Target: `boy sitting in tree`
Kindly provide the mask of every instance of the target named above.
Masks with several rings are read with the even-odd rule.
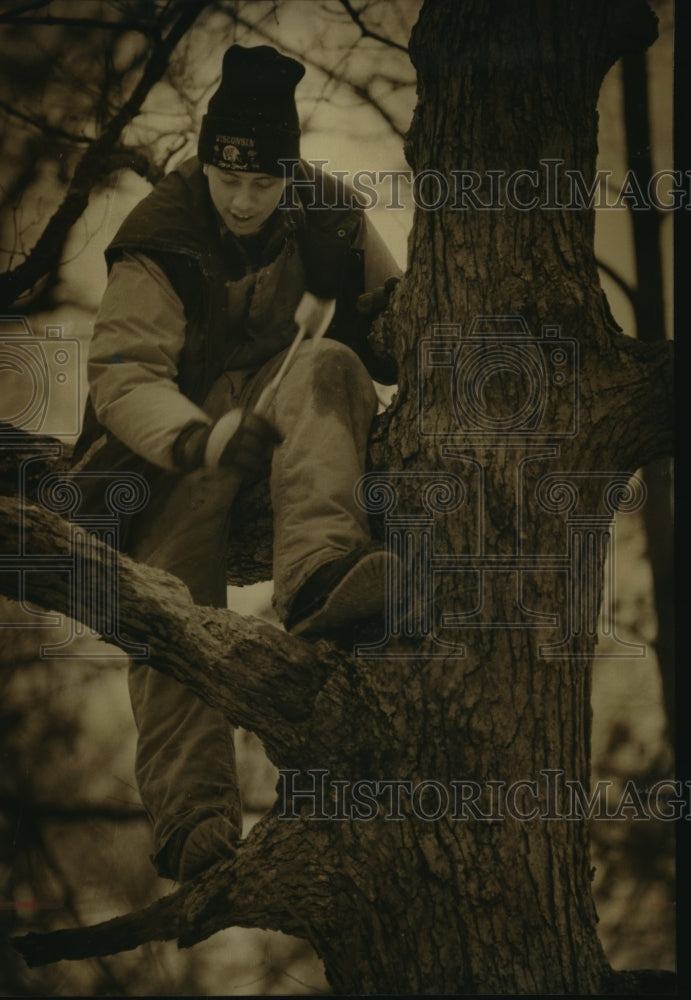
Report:
[[[364,470],[369,429],[378,404],[371,378],[391,384],[396,377],[389,364],[376,357],[366,341],[373,303],[382,307],[400,270],[361,209],[349,206],[344,186],[299,162],[299,125],[294,93],[305,67],[266,46],[248,49],[234,45],[225,54],[221,81],[202,122],[197,156],[164,178],[129,215],[106,251],[109,277],[89,354],[90,414],[107,433],[89,459],[91,468],[139,470],[150,481],[151,501],[130,526],[124,548],[135,558],[174,573],[187,585],[196,603],[226,607],[226,555],[232,503],[240,483],[269,474],[274,523],[274,603],[285,628],[298,636],[326,636],[382,609],[388,553],[371,543],[366,516],[354,500],[354,487]],[[242,829],[231,729],[222,715],[198,699],[187,687],[140,662],[130,669],[130,692],[139,735],[135,767],[142,800],[154,826],[155,864],[161,875],[184,881],[233,851]],[[307,291],[320,303],[336,298],[336,313],[324,339],[302,343],[261,415],[252,411],[281,365],[296,334],[295,315]],[[85,430],[81,455],[93,430]]]

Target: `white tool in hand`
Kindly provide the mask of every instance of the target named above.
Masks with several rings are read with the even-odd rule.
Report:
[[[303,295],[296,309],[294,317],[298,330],[277,373],[262,391],[252,413],[258,417],[265,418],[279,385],[292,363],[302,341],[308,336],[315,343],[324,336],[335,314],[336,299],[320,299],[307,290]],[[207,469],[216,470],[222,465],[227,465],[240,437],[235,437],[245,417],[243,409],[234,409],[222,416],[212,428],[205,450],[204,464]]]
[[[314,344],[323,337],[333,318],[336,304],[336,299],[320,299],[307,290],[303,295],[295,311],[294,319],[298,327],[297,333],[277,373],[263,390],[254,408],[254,412],[260,415],[265,415],[282,380],[293,361],[299,347],[303,340],[308,335]]]

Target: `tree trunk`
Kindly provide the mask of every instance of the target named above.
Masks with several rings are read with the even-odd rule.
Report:
[[[404,343],[404,385],[373,463],[401,473],[399,509],[420,517],[418,470],[456,476],[465,499],[435,519],[433,540],[432,643],[412,662],[391,660],[390,716],[401,721],[402,758],[388,767],[417,781],[471,779],[483,790],[483,812],[488,813],[489,787],[523,788],[522,810],[537,806],[533,820],[475,821],[408,822],[384,828],[388,863],[382,863],[381,835],[369,830],[371,845],[360,860],[361,882],[388,913],[396,892],[404,916],[398,946],[388,950],[389,976],[366,981],[444,992],[595,992],[603,986],[606,964],[596,933],[586,823],[551,818],[570,809],[564,779],[589,789],[590,671],[611,517],[617,506],[633,509],[644,499],[640,483],[627,481],[642,457],[669,446],[669,428],[641,424],[640,407],[648,392],[661,393],[663,384],[642,362],[644,354],[609,326],[593,254],[593,212],[558,209],[573,199],[563,171],[550,191],[547,178],[557,159],[592,185],[596,150],[596,100],[602,76],[623,49],[651,41],[652,20],[643,5],[605,4],[475,3],[426,5],[413,35],[410,52],[418,71],[419,101],[407,145],[413,172],[435,171],[418,196],[432,206],[443,201],[447,178],[451,191],[444,205],[415,213],[410,267],[391,325]],[[349,954],[365,952],[374,927],[363,923],[361,893],[353,892],[352,915]],[[420,875],[401,865],[397,889],[391,887],[396,856],[410,858]],[[458,193],[479,174],[478,199],[487,209]],[[529,203],[537,188],[539,207],[520,211],[515,202]],[[442,642],[459,644],[456,655],[443,656]],[[550,799],[550,778],[559,789]]]
[[[609,324],[593,255],[593,211],[559,208],[572,197],[567,176],[549,190],[546,178],[558,159],[590,184],[594,175],[597,93],[605,70],[626,47],[650,44],[655,29],[646,6],[635,2],[426,2],[411,41],[411,54],[419,74],[419,101],[407,143],[413,172],[438,171],[418,191],[431,205],[442,176],[468,195],[416,213],[409,266],[382,331],[402,363],[399,394],[377,429],[360,497],[378,531],[406,560],[404,579],[390,579],[390,612],[384,631],[362,629],[343,650],[328,643],[309,644],[212,609],[190,609],[179,591],[143,601],[142,589],[163,576],[121,560],[120,597],[128,640],[151,642],[151,663],[184,681],[234,721],[258,733],[281,772],[278,802],[229,861],[144,913],[89,931],[26,939],[18,944],[32,963],[132,947],[146,938],[175,936],[186,946],[230,924],[278,928],[310,939],[322,960],[336,993],[481,994],[591,994],[609,991],[612,977],[597,936],[586,825],[576,807],[589,781],[590,671],[613,511],[642,503],[642,488],[629,474],[671,448],[668,352],[621,337]],[[28,600],[46,601],[61,591],[58,582],[31,579]],[[515,201],[528,202],[537,190],[542,206],[521,211]],[[88,606],[75,608],[66,606],[99,626]]]

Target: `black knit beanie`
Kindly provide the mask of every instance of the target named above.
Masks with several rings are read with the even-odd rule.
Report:
[[[279,159],[299,160],[300,127],[294,96],[295,87],[305,73],[304,65],[268,46],[248,48],[233,44],[224,55],[220,86],[209,101],[207,112],[203,119],[198,144],[198,156],[202,162],[224,169],[286,176]]]

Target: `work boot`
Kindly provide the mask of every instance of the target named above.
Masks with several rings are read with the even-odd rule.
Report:
[[[394,574],[402,572],[402,564],[399,558],[379,544],[371,543],[318,568],[300,589],[293,603],[285,625],[287,631],[296,636],[314,637],[334,634],[357,622],[383,613]]]
[[[210,816],[188,831],[182,831],[172,839],[166,851],[166,868],[168,876],[176,881],[182,883],[190,880],[221,860],[229,860],[235,857],[239,835],[235,828],[225,820],[219,821],[218,817]]]

